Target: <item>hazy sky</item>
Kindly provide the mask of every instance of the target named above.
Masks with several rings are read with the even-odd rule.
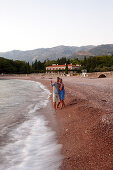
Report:
[[[20,50],[30,50],[30,49],[51,47],[61,45],[79,46],[84,45],[95,45],[113,43],[113,0],[0,0],[0,52],[7,51],[15,49]]]

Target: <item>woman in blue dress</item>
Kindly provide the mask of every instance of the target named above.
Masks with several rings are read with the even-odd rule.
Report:
[[[64,85],[62,81],[62,79],[59,80],[60,86],[59,88],[60,92],[60,97],[61,109],[64,107],[65,107],[64,99],[65,95]]]

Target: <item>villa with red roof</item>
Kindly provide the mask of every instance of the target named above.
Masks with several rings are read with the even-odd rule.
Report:
[[[61,65],[56,64],[58,65],[54,64],[51,64],[53,65],[51,66],[46,67],[46,72],[55,72],[59,71],[57,72],[62,71],[63,72],[64,71],[65,73],[66,65],[67,64]],[[77,71],[74,70],[80,69],[81,65],[76,65],[68,64],[68,69],[69,73],[73,73]]]

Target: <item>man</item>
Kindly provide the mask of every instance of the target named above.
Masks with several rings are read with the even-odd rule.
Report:
[[[52,80],[51,83],[51,84],[53,88],[53,106],[55,110],[56,110],[59,104],[60,104],[60,100],[59,95],[60,94],[59,87],[59,78],[58,76],[55,83],[52,83]]]

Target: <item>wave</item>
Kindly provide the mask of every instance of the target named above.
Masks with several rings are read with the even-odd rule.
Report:
[[[0,154],[3,161],[0,165],[0,169],[3,170],[59,170],[62,162],[63,157],[60,152],[62,147],[62,145],[57,143],[57,137],[56,132],[51,129],[48,125],[49,122],[47,120],[44,116],[40,114],[40,109],[42,109],[46,107],[48,103],[50,94],[51,94],[41,83],[29,81],[25,81],[32,84],[33,84],[32,94],[29,90],[29,93],[33,95],[24,106],[25,107],[23,112],[25,112],[25,109],[28,117],[23,123],[19,124],[16,128],[11,130],[8,135],[10,142],[5,145],[5,147],[1,148],[1,152]],[[45,111],[48,112],[48,110]]]

